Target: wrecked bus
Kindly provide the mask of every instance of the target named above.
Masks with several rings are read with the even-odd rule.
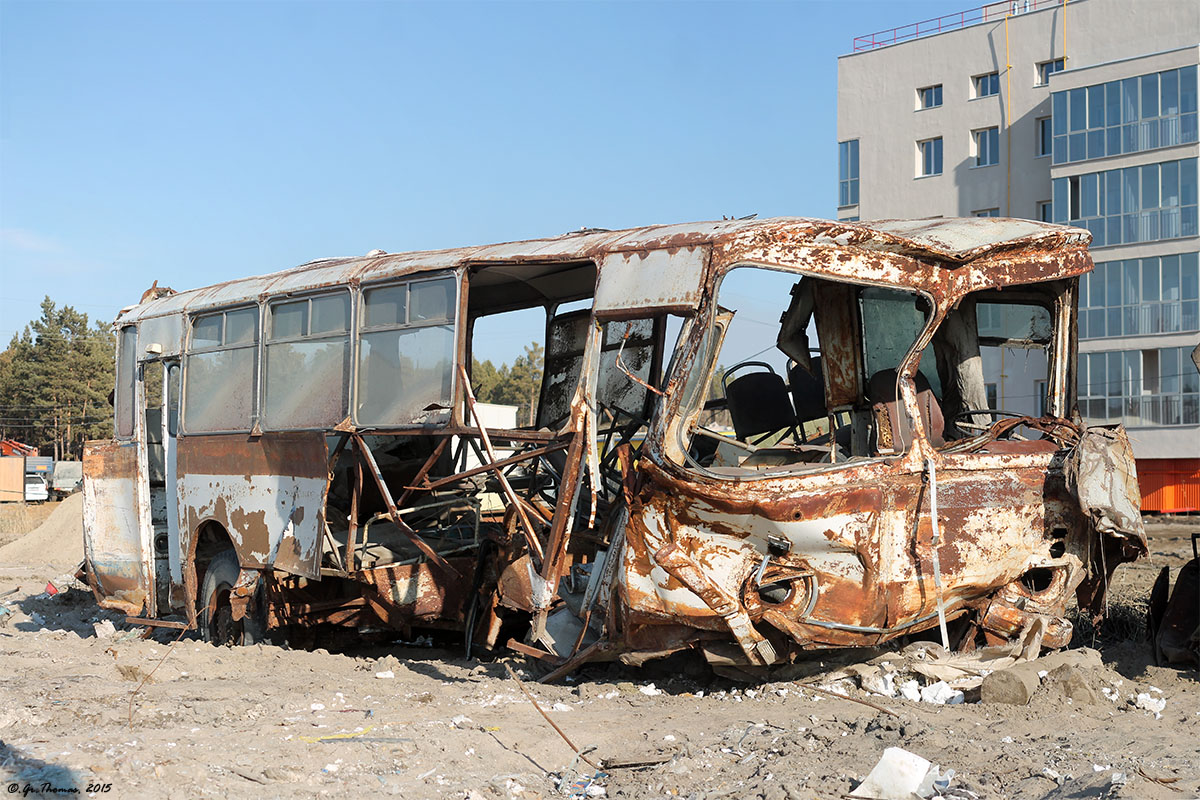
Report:
[[[924,632],[960,649],[1036,635],[1046,647],[1064,647],[1071,637],[1068,601],[1098,616],[1113,569],[1146,553],[1131,449],[1122,429],[1085,427],[1075,406],[1077,278],[1092,269],[1086,231],[1015,219],[960,219],[850,223],[784,218],[577,232],[550,239],[429,252],[323,259],[281,272],[181,292],[155,287],[116,318],[115,438],[87,444],[84,460],[85,574],[100,604],[143,624],[195,629],[214,643],[246,643],[280,635],[308,644],[340,631],[355,636],[437,629],[461,632],[468,652],[506,646],[547,662],[550,680],[590,660],[636,663],[695,647],[716,663],[757,666],[785,663],[812,649],[873,645]],[[482,339],[531,314],[544,324],[544,371],[524,425],[489,425],[474,396],[473,355]]]

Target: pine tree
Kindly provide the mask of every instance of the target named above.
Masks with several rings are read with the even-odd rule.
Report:
[[[107,327],[99,323],[90,328],[87,316],[68,306],[60,308],[47,296],[42,303],[42,316],[12,338],[8,348],[0,355],[0,435],[15,438],[39,448],[39,452],[58,458],[81,457],[83,441],[93,438],[105,438],[112,435],[112,411],[107,399],[113,382],[115,341]]]

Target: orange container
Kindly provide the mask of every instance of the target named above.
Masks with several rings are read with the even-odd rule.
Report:
[[[1200,511],[1200,459],[1138,459],[1136,464],[1142,497],[1142,510],[1147,512],[1176,513]]]

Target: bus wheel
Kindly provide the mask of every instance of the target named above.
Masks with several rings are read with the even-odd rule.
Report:
[[[246,619],[235,622],[230,601],[231,591],[239,576],[240,567],[234,550],[225,550],[216,555],[208,565],[201,591],[201,604],[199,617],[200,631],[204,640],[217,645],[238,645],[254,643],[254,636],[246,624]]]

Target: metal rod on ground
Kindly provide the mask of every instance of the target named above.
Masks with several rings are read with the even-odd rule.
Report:
[[[541,707],[532,695],[528,692],[519,678],[508,664],[504,664],[506,670],[511,678],[515,681],[522,692],[546,721],[560,736],[566,743],[583,761],[599,772],[602,768],[586,757],[571,741],[566,735]]]
[[[847,700],[867,706],[876,710],[894,717],[901,717],[898,713],[886,707],[861,699],[831,691],[807,684],[798,684],[804,690],[809,690],[827,697]]]
[[[940,540],[940,531],[937,507],[937,496],[936,469],[934,459],[930,456],[927,461],[930,490],[931,546],[934,581],[935,586],[939,627],[943,648],[949,652],[950,648],[946,624],[944,600],[940,572],[940,561],[938,551]]]

